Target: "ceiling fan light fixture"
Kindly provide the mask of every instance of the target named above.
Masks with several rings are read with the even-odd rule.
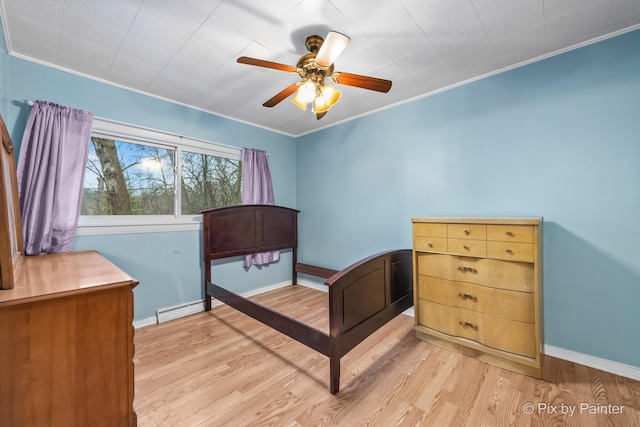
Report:
[[[296,96],[299,102],[304,104],[308,103],[313,102],[316,96],[316,86],[312,81],[307,81],[301,85],[298,90]]]
[[[303,103],[297,98],[299,98],[297,94],[296,96],[291,99],[292,103],[299,107],[301,110],[306,111],[307,107],[307,103]]]
[[[318,106],[316,103],[313,110],[315,114],[322,113],[327,111],[331,108],[329,105],[325,104],[321,106]]]
[[[341,97],[341,92],[337,89],[333,87],[328,85],[324,85],[322,89],[322,97],[324,98],[324,102],[331,106],[335,105]]]
[[[326,99],[322,96],[318,96],[315,100],[313,105],[314,107],[313,112],[318,113],[324,112],[330,109],[332,105],[328,103]]]

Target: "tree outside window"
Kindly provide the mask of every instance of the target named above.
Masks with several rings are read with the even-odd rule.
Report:
[[[92,136],[91,140],[86,172],[81,214],[90,216],[141,215],[192,215],[209,208],[241,204],[241,160],[217,156],[205,152],[187,151],[178,146],[165,146],[126,141],[102,136]],[[179,179],[181,198],[176,197],[176,183]]]

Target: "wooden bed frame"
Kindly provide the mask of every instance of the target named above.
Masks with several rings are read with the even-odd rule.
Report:
[[[413,292],[412,253],[410,249],[391,251],[377,254],[362,260],[341,271],[297,263],[297,210],[273,205],[242,205],[203,211],[203,258],[205,266],[204,290],[206,311],[211,310],[211,298],[214,297],[225,303],[328,357],[330,361],[330,391],[333,395],[339,391],[340,371],[340,358],[390,320],[413,305]],[[227,290],[211,282],[211,260],[282,249],[292,249],[292,285],[297,284],[297,272],[327,278],[325,283],[329,288],[329,335],[323,332]]]

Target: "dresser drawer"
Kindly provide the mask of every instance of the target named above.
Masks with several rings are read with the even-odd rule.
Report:
[[[419,274],[437,278],[455,281],[469,282],[490,287],[527,292],[533,292],[534,284],[534,265],[527,263],[497,260],[493,259],[465,257],[451,255],[422,253],[417,255],[417,270]]]
[[[447,224],[441,223],[414,223],[413,228],[414,236],[442,237],[447,238]]]
[[[448,239],[447,244],[448,248],[447,252],[466,256],[486,256],[486,241],[482,240],[456,239]]]
[[[487,226],[484,224],[465,224],[449,223],[447,229],[447,236],[451,239],[461,239],[482,240],[486,240],[487,232]]]
[[[488,257],[508,260],[530,262],[534,262],[534,245],[530,243],[500,242],[502,241],[486,241],[486,251]]]
[[[534,324],[497,318],[471,310],[443,305],[419,299],[418,316],[419,324],[446,334],[470,339],[492,348],[528,357],[536,357]]]
[[[414,236],[414,246],[415,250],[420,251],[426,251],[447,252],[447,239],[438,237]]]
[[[534,312],[534,295],[530,293],[497,289],[469,283],[452,281],[419,275],[418,280],[418,298],[453,307],[464,308],[496,317],[506,319],[529,323],[534,323],[535,319]]]
[[[534,227],[527,225],[487,225],[487,240],[496,241],[521,242],[524,243],[533,243],[534,231]]]

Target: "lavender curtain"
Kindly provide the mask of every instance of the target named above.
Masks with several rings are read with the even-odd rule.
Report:
[[[263,204],[274,205],[274,198],[272,184],[272,180],[268,163],[268,156],[265,151],[246,148],[242,148],[242,204]],[[262,265],[278,261],[280,257],[279,251],[272,251],[263,253],[248,255],[245,257],[243,265],[247,269],[252,265]]]
[[[81,202],[93,115],[91,113],[42,101],[36,101],[31,110],[21,145],[17,170],[25,254],[32,255],[70,251],[73,246]]]

